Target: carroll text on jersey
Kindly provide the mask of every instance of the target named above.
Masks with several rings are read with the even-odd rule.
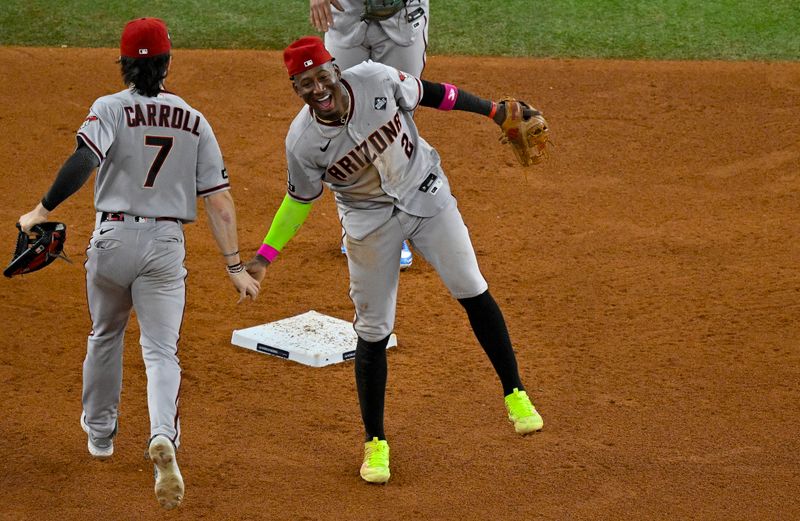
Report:
[[[178,107],[174,107],[166,104],[158,106],[154,104],[146,104],[144,111],[141,105],[137,104],[132,106],[125,106],[126,122],[129,127],[147,126],[173,128],[183,130],[199,136],[198,130],[200,123],[200,116],[182,108]],[[193,120],[190,128],[190,122],[193,117]]]

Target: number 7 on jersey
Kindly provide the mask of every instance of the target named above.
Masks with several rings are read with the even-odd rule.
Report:
[[[150,167],[144,185],[145,188],[151,188],[154,186],[155,180],[173,145],[174,138],[167,136],[159,136],[145,135],[145,145],[159,147],[159,150]]]

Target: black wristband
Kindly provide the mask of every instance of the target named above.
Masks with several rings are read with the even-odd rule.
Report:
[[[226,269],[229,274],[236,274],[240,273],[245,270],[245,265],[241,262],[236,263],[238,264],[230,265],[226,266]]]

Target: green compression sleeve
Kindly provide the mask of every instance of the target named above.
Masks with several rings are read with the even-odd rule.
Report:
[[[283,248],[293,237],[305,221],[311,210],[312,204],[299,202],[286,195],[274,217],[259,253],[271,262]]]

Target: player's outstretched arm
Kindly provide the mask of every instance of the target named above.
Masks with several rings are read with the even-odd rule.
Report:
[[[331,5],[341,12],[344,10],[338,0],[309,0],[310,10],[309,18],[312,25],[320,32],[326,32],[333,24],[333,19]]]
[[[247,273],[239,255],[236,218],[234,202],[230,191],[226,190],[209,195],[204,198],[204,204],[212,233],[226,262],[226,269],[233,284],[240,297],[238,303],[247,298],[255,300],[260,290],[260,283]]]
[[[297,232],[305,221],[311,209],[312,203],[302,203],[286,195],[274,217],[263,243],[254,257],[246,265],[247,272],[258,281],[263,280],[267,267],[277,256],[283,248]]]
[[[491,100],[481,98],[469,92],[450,84],[432,82],[420,79],[423,86],[423,94],[420,105],[446,111],[453,110],[458,110],[472,112],[492,118],[499,126],[506,120],[506,106],[504,102],[495,102]],[[524,107],[523,116],[526,120],[539,112],[534,109]]]
[[[490,117],[501,129],[500,142],[510,146],[519,163],[525,167],[538,164],[548,157],[548,146],[550,142],[548,124],[541,112],[524,102],[510,97],[497,102],[481,98],[447,83],[435,83],[420,79],[423,89],[423,94],[420,100],[421,105],[436,108],[440,110],[459,110],[473,112]]]
[[[79,145],[75,151],[65,162],[59,171],[52,185],[46,194],[33,210],[19,217],[18,221],[23,231],[29,233],[33,226],[47,221],[50,212],[84,185],[93,171],[100,163],[98,157],[78,138]]]

